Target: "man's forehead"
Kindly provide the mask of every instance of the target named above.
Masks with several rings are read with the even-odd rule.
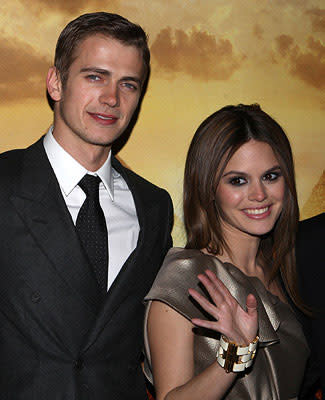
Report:
[[[110,35],[99,32],[100,33],[91,33],[81,38],[78,42],[74,49],[74,57],[78,57],[83,50],[84,47],[87,46],[87,42],[98,43],[103,41],[103,40],[109,44],[111,43],[113,44],[117,44],[123,47],[128,48],[132,48],[138,52],[140,57],[142,57],[142,50],[138,47],[133,44],[130,44],[125,42]]]
[[[81,39],[74,51],[70,68],[79,61],[83,64],[83,67],[95,66],[101,68],[100,64],[103,60],[103,67],[105,67],[106,61],[109,60],[109,62],[117,60],[119,61],[118,67],[123,66],[127,68],[132,73],[139,76],[143,81],[146,75],[146,67],[142,55],[142,50],[133,45],[130,45],[108,35],[98,34],[91,34]],[[107,54],[111,54],[111,49],[113,57],[107,57]],[[127,50],[132,49],[131,52]],[[99,64],[95,65],[97,61]],[[125,53],[123,50],[125,48]]]

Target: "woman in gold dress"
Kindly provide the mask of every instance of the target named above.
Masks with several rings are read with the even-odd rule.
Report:
[[[298,211],[292,154],[289,142],[281,126],[257,105],[226,106],[208,117],[198,128],[191,143],[187,157],[184,182],[184,219],[187,235],[186,249],[176,248],[170,250],[150,292],[146,297],[147,307],[145,327],[146,361],[144,370],[155,386],[157,400],[207,400],[214,399],[241,400],[297,399],[309,350],[295,310],[306,311],[297,292],[294,250],[294,240],[298,219]]]

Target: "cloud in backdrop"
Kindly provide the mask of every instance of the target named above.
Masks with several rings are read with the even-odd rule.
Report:
[[[238,70],[243,62],[245,57],[234,52],[232,43],[227,39],[221,38],[217,38],[213,35],[195,28],[188,32],[179,29],[173,30],[169,27],[162,29],[151,46],[151,50],[154,61],[161,70],[168,73],[172,76],[176,73],[184,73],[200,80],[226,80],[230,78],[236,70]]]
[[[29,45],[23,42],[16,40],[3,38],[0,43],[0,53],[3,61],[0,65],[0,102],[18,101],[22,99],[44,97],[45,93],[45,79],[47,71],[51,61],[38,53]]]
[[[277,53],[281,57],[276,57],[276,62],[279,62],[284,59],[288,66],[289,72],[294,76],[300,79],[309,85],[317,89],[324,90],[325,88],[325,47],[319,39],[315,39],[313,36],[309,36],[306,41],[304,48],[303,48],[297,44],[292,36],[283,34],[278,36],[275,40]]]
[[[253,34],[258,40],[262,40],[263,38],[264,31],[260,24],[255,24],[253,28]]]
[[[325,9],[315,8],[306,11],[306,15],[310,17],[311,19],[312,24],[312,28],[314,32],[325,32]]]
[[[90,3],[89,0],[80,0],[76,1],[62,0],[57,0],[50,2],[50,4],[48,0],[20,0],[22,3],[34,12],[38,14],[48,13],[49,12],[53,13],[58,12],[65,14],[76,16],[89,7]],[[91,0],[91,5],[92,11],[100,11],[104,8],[108,10],[119,6],[120,0],[107,0],[106,2],[102,0]]]

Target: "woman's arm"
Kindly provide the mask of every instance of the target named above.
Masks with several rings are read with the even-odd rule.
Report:
[[[148,315],[148,333],[156,395],[157,400],[210,400],[222,399],[236,378],[236,373],[227,373],[216,361],[197,376],[194,376],[194,363],[193,354],[194,341],[193,324],[177,312],[167,305],[158,301],[153,301]],[[191,289],[190,293],[201,306],[214,317],[218,318],[218,321],[211,321],[195,320],[195,325],[207,327],[227,335],[229,339],[239,344],[247,344],[255,338],[257,330],[257,322],[256,301],[253,295],[248,295],[248,313],[243,310],[222,283],[222,282],[209,272],[205,275],[200,275],[199,278],[208,291],[215,304],[209,302],[195,290]]]
[[[194,399],[207,400],[214,400],[222,397],[235,378],[235,373],[227,373],[215,362],[198,376],[194,377],[193,343],[194,339],[193,328],[193,324],[177,312],[165,304],[157,301],[153,301],[150,308],[148,319],[148,334],[154,380],[154,385],[156,392],[156,400],[183,400],[190,400]]]

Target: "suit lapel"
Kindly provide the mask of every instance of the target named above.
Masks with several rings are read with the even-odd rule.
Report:
[[[87,306],[95,312],[98,306],[98,288],[97,283],[84,255],[69,212],[62,196],[60,188],[48,160],[43,145],[41,138],[39,141],[26,150],[21,176],[21,180],[17,188],[16,193],[12,195],[11,199],[18,213],[28,228],[35,241],[49,260],[50,264]]]

